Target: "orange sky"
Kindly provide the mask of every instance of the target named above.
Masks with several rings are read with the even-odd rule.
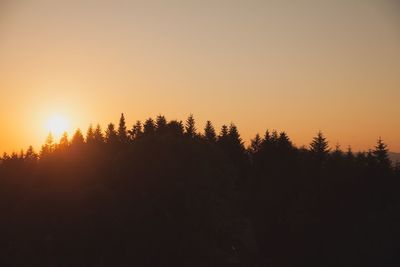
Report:
[[[55,114],[61,114],[69,120],[71,131],[78,127],[86,129],[89,123],[117,122],[121,112],[126,113],[128,124],[162,113],[169,119],[185,119],[190,113],[194,114],[200,129],[209,118],[218,129],[223,123],[235,122],[246,141],[258,132],[262,133],[267,129],[286,130],[297,146],[308,144],[318,130],[323,130],[333,146],[338,142],[345,148],[350,145],[356,150],[365,150],[373,146],[380,135],[390,146],[391,150],[400,152],[400,104],[400,6],[393,0],[359,0],[327,1],[321,0],[287,1],[283,0],[257,1],[97,1],[5,0],[0,2],[0,152],[18,150],[32,144],[38,147],[46,137],[46,123]]]

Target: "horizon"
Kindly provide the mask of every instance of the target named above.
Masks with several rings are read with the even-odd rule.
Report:
[[[91,125],[94,129],[98,125],[100,126],[103,134],[105,134],[108,124],[118,125],[118,120],[110,122],[104,125],[97,123],[91,123],[85,128],[80,127],[73,129],[69,127],[69,122],[64,117],[54,116],[47,123],[47,128],[50,129],[47,133],[42,143],[36,146],[35,145],[29,145],[25,148],[15,149],[11,151],[0,151],[1,154],[6,153],[10,155],[13,153],[19,153],[28,149],[28,147],[32,146],[35,152],[39,152],[44,144],[47,137],[51,134],[55,144],[59,143],[64,133],[68,135],[68,140],[71,140],[75,132],[79,130],[83,135],[86,138],[87,131]],[[275,131],[279,133],[284,132],[287,134],[294,147],[308,149],[315,136],[320,132],[327,138],[328,146],[331,151],[334,151],[335,147],[339,145],[339,149],[345,152],[350,148],[353,153],[366,153],[374,149],[376,143],[381,137],[376,138],[375,143],[371,144],[370,148],[363,150],[354,149],[351,145],[345,146],[337,142],[333,142],[325,135],[324,131],[319,130],[314,135],[310,137],[310,143],[298,145],[291,137],[290,133],[283,130],[271,129],[265,129],[265,131],[256,133],[248,139],[244,139],[238,126],[239,133],[245,147],[249,147],[252,140],[258,133],[262,139],[267,131],[271,133]],[[204,127],[207,122],[199,123],[194,115],[196,126],[196,133],[200,135],[204,135]],[[127,120],[125,113],[120,113],[123,114],[126,121],[127,131],[131,130],[135,123],[139,121],[143,124],[146,119],[133,121]],[[231,122],[223,124],[219,126],[214,125],[217,135],[219,135],[222,126],[228,126],[232,124],[236,126],[238,125],[232,121]],[[394,154],[400,154],[400,152],[395,151],[382,139],[385,144],[388,145],[388,152]],[[169,121],[175,120],[184,124],[186,119],[179,119],[164,117]],[[159,113],[157,116],[146,118],[155,120],[158,115],[165,116]],[[211,123],[213,123],[211,119]]]

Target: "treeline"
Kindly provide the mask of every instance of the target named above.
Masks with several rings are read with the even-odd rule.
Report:
[[[400,166],[390,163],[387,147],[380,138],[373,150],[363,153],[353,153],[350,148],[343,152],[338,145],[332,149],[320,131],[308,147],[295,147],[285,132],[267,131],[263,136],[257,135],[246,148],[235,125],[223,125],[218,134],[209,120],[201,133],[197,128],[192,115],[185,122],[173,120],[169,121],[163,116],[136,123],[128,129],[122,113],[118,126],[110,123],[104,132],[99,125],[90,127],[84,134],[78,129],[70,139],[65,133],[57,143],[50,134],[38,154],[31,147],[19,153],[5,154],[0,158],[0,215],[1,243],[0,266],[399,266],[398,249],[400,214],[399,182]]]

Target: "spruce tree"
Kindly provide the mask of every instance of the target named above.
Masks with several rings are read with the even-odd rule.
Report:
[[[143,126],[143,134],[146,135],[152,135],[155,131],[155,124],[152,118],[150,118],[146,120]]]
[[[92,144],[94,142],[95,138],[94,132],[92,124],[90,124],[86,134],[86,141],[88,144]]]
[[[277,141],[278,148],[283,149],[291,149],[293,147],[292,143],[289,138],[287,134],[284,131],[280,133],[278,138]]]
[[[254,139],[251,140],[251,143],[249,148],[249,152],[253,154],[255,154],[260,151],[262,144],[262,140],[259,134],[257,133]]]
[[[189,114],[191,115],[187,118],[185,126],[185,134],[190,137],[192,138],[195,137],[196,133],[195,120],[192,114]]]
[[[212,121],[207,121],[204,130],[204,136],[207,141],[212,142],[216,142],[216,133],[214,128],[211,122]]]
[[[115,127],[113,123],[109,123],[106,130],[105,135],[105,139],[106,143],[111,144],[115,144],[118,140],[118,135],[115,129]]]
[[[321,162],[327,159],[329,152],[328,142],[321,131],[319,131],[316,137],[314,137],[312,142],[310,145],[310,150],[311,154],[317,161]]]
[[[24,159],[28,161],[36,161],[38,159],[38,155],[35,152],[32,146],[29,146],[25,154],[25,155]]]
[[[379,166],[383,168],[390,168],[391,164],[391,162],[389,158],[387,146],[380,137],[379,138],[376,145],[374,151],[373,149],[372,153],[376,159]]]
[[[226,139],[228,136],[228,127],[226,125],[222,125],[220,133],[218,137],[219,142],[220,141]]]
[[[75,132],[72,138],[71,142],[71,146],[76,146],[74,147],[80,146],[84,144],[84,138],[82,133],[80,129],[78,128]]]
[[[121,113],[121,116],[119,122],[118,133],[117,131],[118,136],[118,140],[122,143],[126,143],[128,140],[126,125],[125,118],[123,113]]]
[[[233,144],[241,147],[244,148],[244,145],[237,128],[235,124],[231,123],[229,128],[228,135],[230,142]]]
[[[138,138],[143,134],[142,125],[141,121],[138,120],[135,124],[134,126],[133,124],[132,130],[130,130],[128,131],[130,136],[130,139],[133,140],[137,139]]]
[[[69,144],[68,136],[67,132],[64,132],[60,140],[58,147],[60,149],[64,149],[68,148]]]
[[[158,115],[156,119],[156,131],[160,133],[164,132],[166,128],[167,122],[166,118],[164,117],[166,116]]]
[[[98,123],[94,132],[94,142],[95,140],[96,144],[100,144],[104,143],[104,138],[102,130],[100,125]]]
[[[184,127],[182,121],[172,120],[167,125],[168,133],[169,133],[175,136],[182,136],[184,133]]]
[[[40,154],[40,157],[45,157],[52,153],[54,151],[55,147],[54,139],[52,134],[50,132],[47,137],[44,145],[42,146]]]

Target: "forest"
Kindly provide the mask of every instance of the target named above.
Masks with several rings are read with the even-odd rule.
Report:
[[[65,133],[58,142],[50,134],[39,152],[30,147],[21,153],[4,154],[0,159],[0,266],[250,266],[400,266],[400,227],[400,165],[390,161],[387,146],[380,137],[369,152],[352,152],[351,148],[342,150],[339,145],[331,147],[322,132],[318,132],[307,147],[296,147],[285,132],[269,131],[255,136],[246,147],[235,124],[225,125],[217,131],[209,120],[204,129],[197,129],[194,117],[190,115],[186,121],[168,120],[162,115],[128,126],[122,113],[118,125],[110,123],[106,129],[91,125],[85,133],[78,129],[71,138]]]

